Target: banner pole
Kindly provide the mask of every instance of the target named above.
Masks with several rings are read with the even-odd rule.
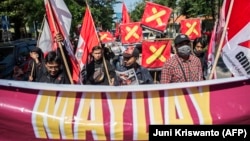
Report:
[[[223,29],[222,38],[221,36],[220,42],[218,47],[216,56],[214,62],[209,78],[209,80],[211,80],[213,76],[213,74],[217,65],[219,57],[220,56],[223,43],[225,36],[228,26],[229,21],[231,14],[234,1],[235,0],[231,0],[230,3],[230,5],[226,19],[226,21],[225,25]]]

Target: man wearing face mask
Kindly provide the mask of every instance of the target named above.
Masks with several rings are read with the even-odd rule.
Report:
[[[174,43],[176,51],[176,54],[174,55],[164,63],[161,73],[161,78],[160,82],[163,83],[171,83],[188,82],[199,81],[203,80],[203,76],[201,64],[200,59],[195,56],[191,54],[191,51],[190,40],[188,36],[184,34],[180,34],[174,39]]]

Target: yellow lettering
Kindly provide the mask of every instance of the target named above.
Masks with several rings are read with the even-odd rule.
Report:
[[[92,131],[92,133],[94,140],[106,140],[105,131],[104,132],[103,110],[101,93],[95,92],[93,93],[89,93],[81,94],[86,96],[81,98],[81,104],[78,111],[77,116],[77,117],[81,119],[78,119],[78,123],[76,123],[78,127],[76,132],[79,134],[75,135],[75,139],[81,139],[85,140],[86,138],[86,131]],[[90,119],[87,118],[90,117]]]
[[[133,130],[134,128],[133,139],[136,140],[148,140],[148,133],[146,131],[147,126],[146,121],[145,106],[144,97],[144,93],[142,92],[137,92],[132,94],[133,100],[132,104],[133,112]]]
[[[210,111],[210,95],[209,86],[204,86],[202,87],[198,87],[200,88],[200,92],[197,88],[191,88],[189,89],[191,93],[190,94],[191,99],[193,100],[192,97],[193,97],[195,101],[192,102],[194,103],[197,103],[197,106],[194,104],[194,106],[198,114],[200,121],[201,124],[212,124],[212,119]]]
[[[35,106],[33,115],[35,118],[37,131],[35,131],[37,135],[38,136],[42,138],[47,138],[46,133],[47,132],[49,138],[54,139],[60,139],[60,133],[62,136],[62,138],[69,139],[73,139],[72,127],[71,127],[73,112],[72,104],[74,106],[75,102],[75,98],[76,94],[72,92],[65,92],[61,93],[59,97],[56,100],[56,92],[54,91],[43,91],[38,97],[36,102],[36,106]],[[61,134],[59,129],[61,126],[61,132]]]
[[[169,120],[170,124],[193,124],[193,121],[185,99],[185,97],[182,91],[182,89],[174,89],[176,90],[171,90],[167,91],[169,92],[168,98],[169,96]],[[177,117],[178,115],[178,119]]]
[[[111,133],[114,134],[112,139],[112,136],[111,139],[114,140],[123,140],[123,135],[124,131],[123,126],[124,121],[123,116],[126,102],[127,96],[128,94],[125,92],[121,93],[111,93],[107,94],[108,98],[110,97],[111,105],[112,107],[108,108],[110,109],[110,114],[111,123],[117,123],[113,125],[115,126],[113,127],[111,127]],[[113,109],[113,113],[111,110],[111,109]],[[112,131],[113,129],[113,133]]]

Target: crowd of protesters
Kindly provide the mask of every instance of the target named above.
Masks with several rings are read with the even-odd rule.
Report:
[[[195,39],[192,42],[187,35],[178,34],[173,41],[173,47],[171,53],[171,57],[166,61],[161,69],[160,74],[157,81],[154,81],[151,71],[140,65],[140,52],[137,46],[119,46],[124,48],[123,49],[111,44],[107,46],[97,46],[93,47],[90,56],[90,62],[86,65],[86,69],[82,70],[81,75],[82,80],[81,84],[90,85],[116,85],[114,86],[122,85],[116,75],[116,71],[123,72],[133,69],[139,85],[145,84],[168,83],[190,82],[195,81],[201,81],[206,79],[207,73],[206,48],[207,44],[205,38],[201,37]],[[39,46],[30,51],[30,60],[28,64],[28,68],[25,72],[18,68],[14,67],[13,79],[18,80],[25,80],[35,82],[39,82],[61,84],[70,84],[69,79],[63,67],[63,62],[59,51],[50,51],[45,56]],[[113,47],[119,49],[119,52],[109,49]],[[59,34],[58,41],[59,43],[63,40]]]

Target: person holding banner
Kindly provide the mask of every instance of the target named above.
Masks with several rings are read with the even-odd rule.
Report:
[[[137,63],[137,59],[139,59],[139,49],[138,51],[137,47],[132,46],[128,46],[124,52],[123,53],[123,65],[120,66],[116,69],[121,72],[129,70],[133,68],[135,71],[136,76],[138,80],[139,84],[154,84],[154,83],[153,79],[148,70]]]
[[[161,78],[160,83],[171,83],[186,82],[199,81],[203,80],[203,76],[201,63],[199,59],[194,55],[191,54],[191,49],[190,42],[191,42],[188,36],[184,34],[179,34],[174,40],[175,48],[177,53],[165,62],[162,68],[161,74]]]
[[[96,46],[92,48],[91,56],[92,54],[92,60],[86,67],[86,73],[85,78],[83,83],[87,84],[96,85],[114,85],[115,78],[116,76],[115,71],[115,67],[111,65],[109,61],[103,58],[104,56],[104,49],[100,46]],[[110,77],[110,81],[109,79]]]

